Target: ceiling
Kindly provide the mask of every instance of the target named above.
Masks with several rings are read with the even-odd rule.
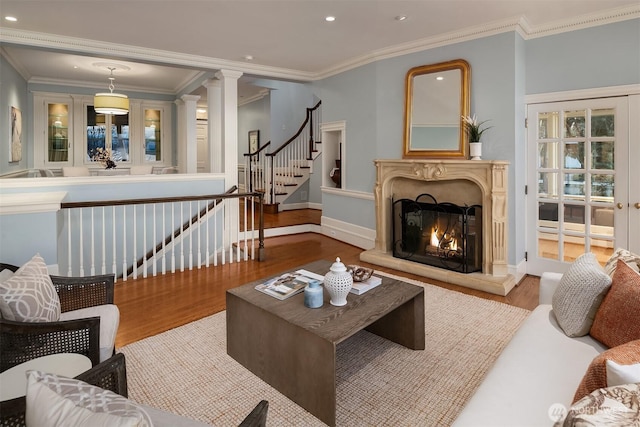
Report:
[[[518,27],[533,35],[556,28],[579,26],[605,11],[621,12],[624,19],[640,16],[640,0],[179,0],[65,0],[2,0],[0,34],[4,54],[16,69],[31,82],[72,83],[94,87],[108,84],[105,62],[128,68],[115,70],[116,88],[174,94],[216,70],[226,68],[244,72],[242,97],[252,96],[251,77],[260,75],[295,80],[312,80],[380,58],[421,49],[431,44],[445,42],[453,37],[502,31]],[[11,23],[3,18],[9,14],[19,20]],[[335,22],[325,22],[327,15],[335,16]]]

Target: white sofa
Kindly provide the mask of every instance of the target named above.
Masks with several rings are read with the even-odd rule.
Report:
[[[540,282],[540,304],[523,323],[452,426],[458,427],[469,426],[477,427],[486,426],[496,427],[553,426],[554,420],[550,415],[550,411],[557,410],[557,404],[562,404],[567,410],[571,406],[574,394],[592,360],[608,348],[588,335],[577,338],[569,338],[559,326],[552,312],[552,296],[563,275],[555,273],[543,273]]]

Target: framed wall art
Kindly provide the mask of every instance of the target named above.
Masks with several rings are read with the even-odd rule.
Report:
[[[11,106],[10,116],[11,122],[11,136],[9,162],[17,162],[21,161],[22,157],[22,115],[21,110],[14,106]]]
[[[252,130],[248,132],[248,143],[249,153],[254,153],[259,150],[260,146],[259,134],[259,130]]]

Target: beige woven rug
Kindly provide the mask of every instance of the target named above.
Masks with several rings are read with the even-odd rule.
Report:
[[[357,334],[338,347],[337,362],[337,425],[342,426],[445,426],[451,424],[529,311],[504,304],[466,295],[408,279],[402,280],[425,287],[426,350],[413,351],[364,331]],[[269,401],[268,424],[272,426],[323,426],[322,422],[258,378],[226,354],[225,312],[223,312],[120,348],[126,356],[129,396],[132,400],[218,426],[236,426],[262,398]]]

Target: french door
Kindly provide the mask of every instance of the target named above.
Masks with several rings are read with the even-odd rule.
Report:
[[[593,252],[603,265],[617,247],[633,249],[629,244],[638,245],[638,232],[636,221],[640,223],[640,174],[638,124],[629,122],[630,110],[637,114],[638,95],[608,98],[536,104],[528,105],[527,156],[528,160],[527,233],[527,273],[538,275],[545,271],[563,272],[572,261],[584,252]],[[630,132],[634,134],[633,147],[630,143]]]

